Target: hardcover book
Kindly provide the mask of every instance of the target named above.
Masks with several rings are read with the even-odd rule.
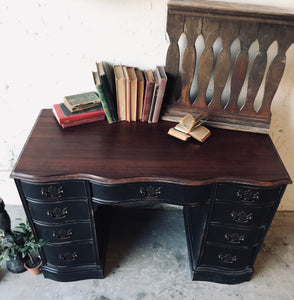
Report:
[[[126,81],[124,74],[123,69],[121,65],[118,65],[114,66],[115,81],[116,93],[117,107],[118,121],[122,121],[126,120],[126,85],[125,81]]]
[[[103,118],[102,116],[100,117],[95,117],[87,119],[77,121],[66,124],[60,124],[62,128],[66,128],[75,126],[85,124],[94,122],[99,121],[101,121],[105,119],[103,115]]]
[[[64,97],[64,103],[67,108],[72,112],[75,112],[94,107],[100,104],[100,100],[98,96],[95,92],[86,92],[88,93],[83,93]]]
[[[156,101],[158,93],[159,86],[159,82],[157,77],[154,71],[153,73],[154,81],[154,85],[152,97],[151,101],[150,110],[148,118],[148,122],[151,123],[152,123],[153,114]]]
[[[137,120],[141,120],[142,118],[143,103],[144,97],[144,92],[145,82],[143,73],[140,69],[136,68],[135,70],[137,78]]]
[[[83,111],[73,113],[68,110],[64,103],[59,103],[61,104],[57,104],[53,105],[53,109],[52,110],[55,117],[59,124],[63,127],[67,127],[85,123],[89,120],[103,120],[105,116],[105,114],[101,104],[100,102],[100,105],[93,108],[87,109]]]
[[[104,96],[111,114],[112,118],[114,122],[118,121],[117,111],[116,104],[116,99],[114,85],[114,77],[113,70],[110,70],[110,65],[109,67],[106,63],[100,62],[96,64],[97,66],[97,70],[101,85]]]
[[[131,121],[136,121],[137,119],[137,78],[134,67],[127,67],[127,70],[130,81],[130,103],[131,117]]]
[[[112,117],[107,103],[103,92],[100,80],[98,73],[99,72],[92,72],[95,85],[96,89],[101,101],[103,109],[104,109],[105,115],[108,122],[109,123],[113,123]]]
[[[126,105],[125,107],[126,115],[126,119],[129,123],[131,120],[131,84],[129,76],[127,71],[127,67],[125,66],[123,66],[123,71],[125,79],[125,94],[126,102],[125,100]]]
[[[163,66],[157,66],[156,69],[156,76],[158,80],[159,84],[158,92],[157,94],[157,98],[155,104],[152,120],[152,123],[157,123],[159,119],[161,109],[165,92],[167,81],[167,76],[165,72],[165,70]]]
[[[143,107],[142,116],[142,122],[148,121],[148,117],[149,117],[151,103],[153,94],[154,86],[155,83],[153,74],[152,70],[149,70],[144,72],[145,80],[146,84],[145,85],[145,90]]]

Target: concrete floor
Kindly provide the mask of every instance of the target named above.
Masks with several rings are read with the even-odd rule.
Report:
[[[279,300],[294,299],[294,213],[278,212],[269,231],[255,264],[255,273],[250,282],[234,285],[225,285],[207,282],[191,282],[190,273],[182,213],[177,209],[161,210],[153,209],[136,210],[136,217],[134,222],[126,222],[134,212],[126,211],[118,215],[116,223],[112,226],[113,234],[108,245],[108,253],[106,261],[106,278],[102,280],[87,280],[65,283],[44,279],[42,275],[34,276],[27,272],[17,275],[10,273],[3,266],[0,272],[0,300],[66,299],[75,300],[81,299],[112,300],[184,299],[211,299],[215,300],[226,299],[270,299]],[[17,218],[25,215],[21,206],[8,206],[6,208],[13,222]]]

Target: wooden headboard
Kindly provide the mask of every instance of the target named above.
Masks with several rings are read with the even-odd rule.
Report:
[[[166,59],[166,72],[168,76],[168,85],[165,99],[162,119],[176,121],[187,113],[197,114],[201,113],[206,117],[208,125],[218,127],[264,133],[268,133],[271,119],[271,103],[280,83],[286,63],[286,51],[294,41],[294,12],[266,6],[238,4],[224,2],[184,0],[183,1],[172,0],[168,2],[167,33],[170,41]]]

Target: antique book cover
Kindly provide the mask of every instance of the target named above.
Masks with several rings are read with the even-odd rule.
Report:
[[[102,107],[101,103],[97,106],[83,111],[77,112],[72,113],[72,112],[68,110],[64,103],[59,103],[61,104],[54,104],[52,109],[53,113],[57,120],[60,125],[63,125],[72,123],[82,121],[87,119],[100,117],[104,120],[105,113]]]
[[[65,124],[60,124],[62,128],[66,128],[80,125],[94,122],[101,121],[105,119],[103,115],[103,118],[102,116],[98,117],[100,116],[86,119],[73,122]]]
[[[165,70],[163,66],[157,66],[156,69],[156,74],[159,84],[158,92],[157,94],[157,98],[155,104],[152,120],[152,123],[157,123],[159,119],[161,109],[164,96],[167,82],[167,76],[165,72]]]
[[[131,121],[136,121],[137,119],[137,78],[134,67],[127,67],[127,71],[129,75],[130,83],[130,101]]]
[[[126,120],[126,93],[125,78],[122,66],[121,65],[117,65],[115,66],[114,67],[115,80],[116,94],[117,108],[118,120],[122,121]]]
[[[115,95],[115,89],[113,89],[113,85],[114,77],[113,71],[110,70],[110,66],[103,62],[100,62],[96,64],[97,66],[97,70],[101,85],[103,93],[112,117],[112,119],[115,123],[118,119],[117,114],[116,102]]]
[[[143,107],[142,116],[142,122],[148,121],[148,119],[150,111],[151,104],[153,93],[155,81],[154,80],[153,71],[151,70],[149,70],[144,72],[145,80],[145,90]]]
[[[64,98],[64,103],[67,108],[72,112],[75,112],[94,107],[100,104],[100,100],[98,96],[95,92],[89,92],[85,93],[82,93],[74,95],[66,96]]]
[[[102,106],[104,110],[106,118],[108,122],[109,123],[113,123],[112,117],[107,103],[102,89],[100,79],[98,75],[98,72],[92,72],[95,85],[96,89],[102,104]]]
[[[142,118],[143,103],[144,97],[144,92],[145,82],[143,73],[141,69],[136,68],[135,70],[137,78],[137,120],[141,120]]]
[[[123,70],[125,79],[125,100],[126,104],[125,108],[126,114],[126,119],[129,123],[131,120],[131,84],[128,72],[126,66],[123,66]]]
[[[148,118],[148,122],[151,123],[152,123],[153,114],[156,101],[158,93],[159,86],[159,82],[157,77],[154,71],[153,74],[154,80],[155,84],[154,82],[154,86],[151,102],[150,109]]]

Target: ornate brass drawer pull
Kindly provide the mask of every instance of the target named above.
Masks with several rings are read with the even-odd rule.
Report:
[[[229,233],[225,233],[224,237],[227,242],[231,244],[239,244],[245,240],[245,235],[239,235],[238,233],[234,233],[230,234]]]
[[[41,194],[48,198],[61,198],[63,195],[63,187],[61,186],[57,186],[51,185],[47,187],[43,187],[41,190]]]
[[[142,186],[139,190],[139,192],[143,197],[148,198],[159,198],[159,197],[161,194],[161,187],[156,188],[152,186],[148,186],[147,188],[142,188]]]
[[[251,189],[247,189],[245,190],[238,190],[236,193],[237,196],[241,202],[248,205],[252,205],[256,203],[256,202],[259,198],[260,194],[259,192],[255,192],[255,191]]]
[[[47,210],[47,215],[54,219],[63,219],[68,215],[68,211],[67,207],[62,208],[58,207],[56,207],[51,210]]]
[[[52,233],[53,237],[57,239],[62,240],[70,239],[72,235],[72,229],[67,229],[69,230],[64,229],[60,229],[58,230],[54,230]]]
[[[219,254],[218,255],[218,259],[224,263],[228,264],[232,264],[237,262],[237,256],[233,256],[232,254],[228,253],[225,254],[221,253]]]
[[[59,259],[65,261],[74,261],[76,260],[78,256],[76,252],[70,253],[72,252],[66,252],[63,254],[60,253],[59,255]]]
[[[243,211],[237,212],[234,211],[230,214],[233,219],[234,222],[244,224],[248,223],[249,221],[253,219],[253,213],[247,213]]]

